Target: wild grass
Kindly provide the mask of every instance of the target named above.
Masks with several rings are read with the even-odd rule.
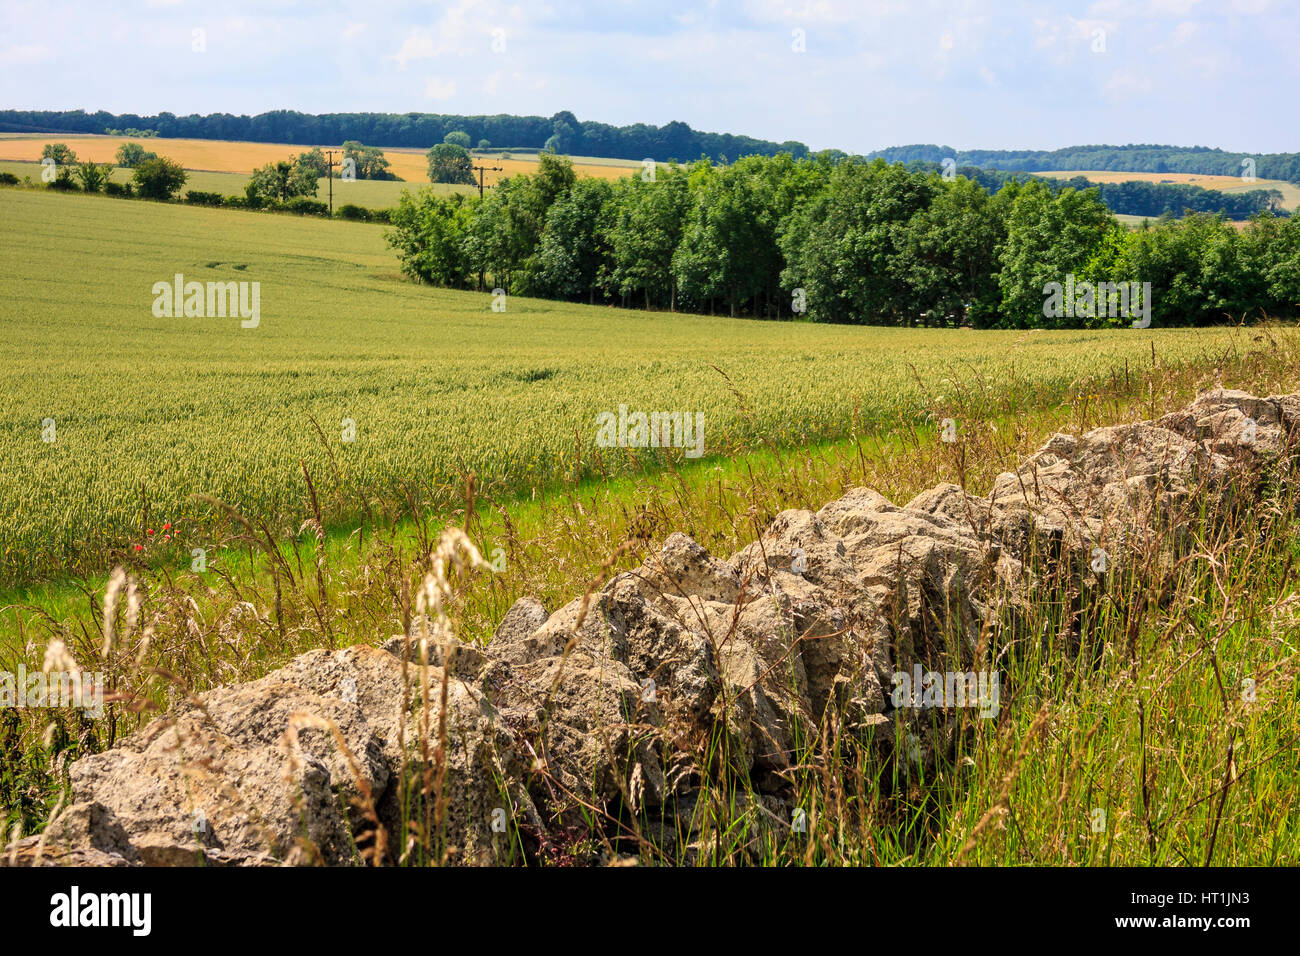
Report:
[[[1003,704],[996,721],[956,715],[951,748],[924,768],[882,757],[881,748],[854,746],[836,727],[802,727],[802,753],[787,781],[808,824],[799,834],[761,804],[748,776],[734,771],[721,737],[695,742],[697,766],[714,768],[688,812],[670,817],[590,805],[584,826],[539,845],[516,832],[505,861],[561,865],[630,859],[649,864],[958,864],[1273,865],[1297,862],[1297,741],[1295,556],[1300,545],[1293,480],[1278,485],[1266,507],[1245,511],[1215,534],[1186,515],[1187,541],[1175,574],[1154,559],[1091,591],[1063,569],[1045,568],[1029,614],[1006,623],[1014,638],[1002,648]],[[440,625],[462,642],[483,642],[514,599],[531,594],[552,609],[644,559],[670,531],[681,530],[723,557],[748,544],[782,508],[817,508],[854,486],[870,486],[901,502],[943,480],[980,492],[1052,433],[1159,416],[1216,383],[1266,393],[1294,391],[1300,359],[1295,332],[1265,327],[1199,363],[1156,362],[1101,371],[1058,394],[1048,389],[1017,396],[988,390],[977,371],[928,387],[921,375],[919,414],[853,425],[849,439],[794,448],[760,438],[743,444],[733,458],[696,464],[668,456],[657,473],[593,475],[533,496],[514,496],[465,470],[426,498],[371,511],[331,536],[329,511],[347,507],[307,465],[296,470],[305,503],[287,535],[258,513],[226,509],[204,574],[190,574],[168,562],[132,562],[141,614],[133,645],[104,661],[104,579],[66,583],[0,610],[0,669],[37,666],[48,642],[62,639],[84,668],[101,667],[134,707],[112,704],[107,720],[92,723],[69,711],[41,717],[0,711],[5,777],[0,786],[10,825],[38,829],[61,794],[68,761],[110,745],[182,693],[259,676],[309,648],[379,642],[421,618],[421,589],[447,527],[463,528],[487,560],[501,547],[501,570],[444,574],[437,598]],[[415,843],[387,862],[436,863],[444,859],[437,814],[443,798],[436,774],[405,781]],[[930,423],[947,416],[960,422],[958,444],[939,443]],[[740,417],[755,404],[744,385],[732,385]],[[412,764],[436,772],[437,754],[422,754]],[[1254,700],[1242,696],[1245,680],[1254,680]],[[394,846],[395,834],[368,843]]]

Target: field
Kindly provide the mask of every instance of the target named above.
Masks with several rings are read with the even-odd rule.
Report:
[[[333,184],[335,209],[348,202],[368,209],[382,209],[396,206],[403,192],[421,189],[432,189],[439,194],[446,195],[454,193],[477,194],[476,187],[442,184],[414,183],[398,181],[358,180],[347,182],[336,179]],[[242,196],[250,175],[240,173],[197,171],[190,170],[180,196],[191,190],[218,193],[224,196]],[[10,172],[20,178],[29,177],[35,183],[41,183],[41,166],[36,162],[0,161],[0,171]],[[116,166],[111,173],[112,182],[127,183],[131,181],[132,170]],[[324,177],[318,180],[317,200],[327,201],[329,185]]]
[[[204,512],[190,496],[205,492],[258,515],[278,515],[302,502],[301,459],[311,471],[388,501],[422,497],[470,470],[494,488],[529,494],[576,475],[663,462],[665,451],[611,453],[595,447],[595,415],[626,403],[632,410],[688,410],[705,414],[707,454],[722,454],[741,442],[797,443],[902,420],[919,421],[961,382],[976,379],[991,401],[1012,398],[1030,381],[1040,394],[1053,394],[1117,363],[1184,360],[1228,341],[1228,331],[975,332],[819,326],[619,311],[536,300],[511,300],[504,313],[493,313],[490,295],[425,288],[403,281],[376,225],[309,220],[9,189],[0,192],[5,255],[0,280],[7,306],[0,320],[0,384],[10,398],[0,430],[0,496],[10,517],[0,535],[4,577],[11,580],[64,568],[86,570],[138,542],[145,519],[195,521]],[[192,280],[259,281],[261,322],[254,330],[231,318],[154,318],[151,287],[180,273]],[[57,441],[42,442],[42,422],[55,421]],[[344,418],[355,422],[356,441],[343,444]]]
[[[0,135],[0,160],[38,162],[44,145],[53,142],[66,143],[80,159],[102,163],[113,162],[119,146],[126,142],[139,142],[148,150],[178,161],[186,170],[247,174],[268,163],[293,158],[310,147],[295,145],[188,139],[140,138],[98,135],[34,136]],[[429,183],[424,149],[390,149],[384,151],[392,172],[404,181],[407,188]],[[484,164],[505,168],[485,173],[484,182],[490,185],[502,178],[534,171],[537,163],[536,155],[521,155],[505,160],[491,154],[483,158]],[[629,167],[640,168],[640,164],[614,160],[585,160],[579,157],[574,159],[576,175],[613,179],[629,174]]]
[[[1300,204],[1300,186],[1281,180],[1258,179],[1252,183],[1245,182],[1238,176],[1177,173],[1150,173],[1119,171],[1074,171],[1064,170],[1039,172],[1034,175],[1047,178],[1066,179],[1082,176],[1094,183],[1114,183],[1136,181],[1190,185],[1226,192],[1242,192],[1260,189],[1277,189],[1283,193],[1283,207],[1294,211]]]
[[[982,489],[1054,433],[1160,414],[1219,381],[1265,393],[1294,390],[1300,339],[1286,328],[999,332],[824,326],[618,310],[512,298],[496,313],[490,295],[425,288],[401,278],[380,226],[19,189],[1,189],[0,386],[9,397],[0,425],[0,669],[35,671],[56,637],[82,661],[99,661],[109,567],[128,568],[150,624],[131,652],[104,659],[116,682],[163,708],[182,686],[196,690],[260,676],[306,650],[377,642],[409,626],[412,598],[442,526],[463,526],[488,556],[501,543],[510,557],[499,573],[456,578],[455,631],[466,642],[484,642],[514,600],[528,595],[555,609],[616,570],[633,569],[675,529],[722,556],[746,546],[783,507],[815,508],[857,486],[873,487],[899,503],[942,480]],[[1055,865],[1293,864],[1297,858],[1292,566],[1300,554],[1300,531],[1282,507],[1273,521],[1212,541],[1140,627],[1141,656],[1117,652],[1134,634],[1124,613],[1101,614],[1088,638],[1106,651],[1085,668],[1069,666],[1067,604],[1045,588],[1024,631],[1036,636],[1007,668],[1009,696],[999,721],[976,721],[945,768],[918,785],[810,747],[798,783],[823,835],[817,846],[770,844],[755,858],[744,844],[745,810],[724,808],[711,857],[693,861],[647,845],[644,862]],[[30,833],[44,825],[64,792],[57,767],[110,746],[153,714],[122,708],[110,723],[28,711],[0,728],[13,767],[1,780],[7,823]],[[596,446],[597,415],[623,406],[703,414],[705,458],[694,461],[679,449],[613,450]],[[152,287],[184,279],[260,282],[260,320],[245,330],[237,317],[156,318]],[[1260,707],[1228,714],[1202,652],[1214,634],[1214,668],[1261,676]],[[1225,749],[1244,774],[1226,807],[1204,801],[1223,781]],[[936,441],[936,419],[954,417],[961,444]],[[1084,832],[1098,806],[1114,821],[1103,839]],[[985,827],[991,812],[1012,805],[1015,827]],[[720,794],[744,792],[748,775],[716,782]],[[210,495],[237,510],[237,519],[195,495]]]

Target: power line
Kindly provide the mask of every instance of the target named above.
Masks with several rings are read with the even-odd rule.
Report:
[[[335,165],[339,165],[334,162],[333,157],[335,150],[331,149],[326,149],[322,151],[327,155],[327,175],[329,183],[329,208],[331,218],[333,213],[332,194],[332,187],[333,177],[332,170]]]
[[[504,167],[495,167],[475,166],[471,164],[472,169],[478,171],[479,177],[479,184],[480,199],[482,199],[484,194],[484,171],[504,171]]]

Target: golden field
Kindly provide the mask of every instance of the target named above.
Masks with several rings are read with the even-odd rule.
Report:
[[[66,143],[80,159],[100,163],[114,163],[117,149],[125,142],[139,142],[147,149],[177,161],[187,170],[238,173],[246,174],[268,163],[293,157],[311,147],[299,145],[192,139],[176,139],[94,135],[0,136],[0,160],[38,162],[46,143]],[[424,150],[399,148],[384,151],[394,173],[406,182],[429,183]],[[485,183],[493,183],[504,177],[536,171],[536,155],[506,159],[490,156],[475,160],[489,166],[503,167],[502,171],[485,173]],[[614,180],[629,174],[641,164],[614,165],[607,161],[584,162],[580,157],[574,164],[576,175]],[[325,148],[342,148],[336,144]]]

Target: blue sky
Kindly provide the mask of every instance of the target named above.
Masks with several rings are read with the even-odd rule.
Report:
[[[0,0],[0,108],[254,113],[269,110],[551,114],[562,109],[611,124],[687,122],[696,128],[861,152],[890,145],[932,141],[957,148],[1051,148],[1075,144],[1144,142],[1216,146],[1246,152],[1300,151],[1296,90],[1300,88],[1300,0],[1099,0],[1089,3],[1005,0],[745,0],[688,3],[622,0],[529,2],[245,2]]]

